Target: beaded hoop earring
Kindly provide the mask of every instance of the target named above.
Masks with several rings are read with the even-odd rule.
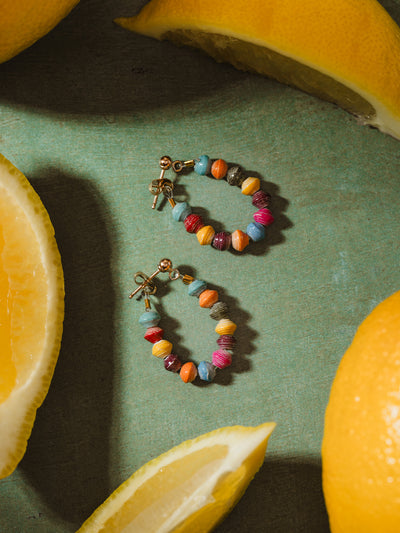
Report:
[[[183,222],[187,232],[196,234],[198,241],[201,245],[210,245],[221,251],[228,250],[231,246],[235,250],[241,252],[246,248],[250,241],[258,242],[265,238],[265,228],[273,223],[274,218],[269,208],[271,195],[260,188],[260,180],[256,177],[246,176],[242,168],[238,165],[229,166],[227,162],[221,159],[211,160],[207,155],[202,155],[198,159],[185,161],[178,160],[174,161],[168,156],[164,156],[160,160],[161,173],[159,178],[152,181],[149,187],[150,192],[155,196],[152,206],[155,210],[159,194],[163,193],[170,203],[174,220]],[[210,176],[218,180],[225,179],[230,185],[240,187],[243,195],[252,196],[252,203],[258,210],[253,214],[254,221],[248,224],[245,232],[239,229],[231,233],[224,231],[216,232],[212,226],[205,225],[201,216],[193,213],[190,205],[186,202],[175,202],[173,195],[173,182],[164,177],[166,170],[171,168],[177,173],[192,167],[197,174]]]
[[[157,269],[152,275],[148,276],[142,272],[137,272],[134,277],[135,283],[140,286],[128,296],[132,298],[138,293],[145,298],[145,312],[139,317],[139,323],[146,328],[144,338],[153,344],[152,351],[153,355],[164,360],[165,369],[179,374],[182,380],[186,383],[194,381],[197,376],[203,381],[210,382],[214,380],[217,369],[227,368],[232,363],[232,353],[236,340],[233,334],[238,326],[228,318],[228,306],[223,302],[219,301],[218,292],[207,288],[206,282],[180,273],[178,269],[172,267],[172,261],[165,258],[160,261]],[[188,294],[198,298],[200,307],[210,309],[210,317],[218,322],[215,330],[219,335],[217,342],[219,349],[213,352],[211,361],[201,361],[197,367],[193,362],[182,363],[177,355],[172,353],[173,344],[164,338],[164,330],[158,326],[161,317],[157,311],[152,310],[149,297],[156,293],[156,286],[152,280],[160,273],[168,273],[170,281],[181,279],[188,289]]]

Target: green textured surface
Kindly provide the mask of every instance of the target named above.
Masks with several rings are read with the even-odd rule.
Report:
[[[272,419],[277,422],[263,467],[235,509],[217,532],[326,533],[329,529],[322,496],[320,456],[324,412],[335,371],[360,322],[376,304],[400,288],[399,247],[400,142],[364,126],[338,108],[277,83],[218,64],[201,53],[140,37],[113,25],[112,18],[135,13],[144,1],[83,1],[54,31],[12,61],[0,66],[0,151],[26,175],[41,197],[53,220],[65,270],[66,292],[65,330],[60,357],[48,396],[38,413],[26,455],[14,473],[0,482],[0,532],[74,532],[90,513],[139,466],[180,442],[224,425],[255,425]],[[169,256],[177,267],[209,282],[221,292],[238,324],[238,349],[232,367],[220,373],[218,381],[210,386],[184,385],[177,376],[165,372],[160,361],[152,357],[137,320],[144,304],[128,300],[135,271],[153,272],[160,258]],[[263,177],[264,187],[272,193],[276,222],[265,241],[241,256],[202,247],[172,219],[168,205],[153,213],[147,184],[159,175],[158,158],[166,153],[175,158],[191,158],[204,153],[238,163]],[[178,353],[198,361],[209,358],[215,344],[214,323],[177,282],[160,290],[164,326]],[[177,197],[187,199],[218,228],[245,227],[254,213],[250,201],[229,185],[190,175],[180,178]],[[399,23],[400,1],[386,0],[382,3]]]

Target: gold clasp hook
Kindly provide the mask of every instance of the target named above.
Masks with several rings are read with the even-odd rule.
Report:
[[[172,168],[176,174],[187,168],[195,167],[195,160],[189,160],[185,161],[177,160],[173,161],[169,156],[163,156],[160,160],[159,164],[161,169],[161,173],[159,179],[153,180],[149,186],[150,191],[155,197],[152,204],[152,209],[155,209],[157,204],[158,198],[162,192],[167,199],[173,208],[176,204],[173,198],[173,189],[174,185],[172,181],[164,177],[166,170]]]
[[[139,291],[147,289],[146,292],[148,295],[156,293],[156,286],[152,281],[159,273],[164,272],[169,272],[170,274],[170,279],[175,279],[171,274],[175,277],[177,270],[172,268],[172,263],[170,259],[164,258],[159,263],[157,270],[150,276],[148,276],[142,272],[137,272],[134,276],[135,283],[140,286],[132,292],[129,296],[130,299],[134,297]]]

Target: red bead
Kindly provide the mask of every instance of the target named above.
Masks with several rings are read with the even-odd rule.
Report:
[[[204,223],[201,216],[196,214],[190,214],[185,218],[184,223],[186,231],[190,233],[195,233],[204,226]]]
[[[173,372],[178,372],[182,366],[181,362],[177,356],[173,354],[169,354],[164,360],[164,366],[166,370]]]
[[[228,169],[228,167],[227,162],[222,159],[217,159],[219,160],[214,161],[211,167],[211,172],[212,176],[216,179],[221,179],[225,177]]]
[[[267,193],[260,189],[252,195],[252,204],[259,209],[268,207],[270,203],[271,197],[272,196],[268,193]]]
[[[163,333],[164,333],[163,329],[157,326],[147,328],[144,338],[148,341],[154,344],[155,343],[163,339]]]

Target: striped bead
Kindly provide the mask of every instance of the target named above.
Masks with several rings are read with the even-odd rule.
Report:
[[[255,222],[262,224],[263,226],[267,226],[271,225],[274,221],[274,218],[270,210],[265,208],[260,209],[254,213],[253,217]]]
[[[215,231],[213,227],[208,225],[209,226],[203,226],[196,234],[198,240],[200,244],[201,245],[207,245],[211,244],[212,241],[215,234]]]
[[[252,195],[260,189],[260,182],[259,178],[253,177],[247,177],[243,182],[241,186],[242,192],[242,194],[248,195]]]
[[[251,240],[255,242],[261,241],[265,236],[265,229],[263,225],[257,222],[253,222],[255,223],[250,223],[247,227],[246,231]]]
[[[161,318],[161,317],[157,312],[153,310],[151,310],[144,312],[139,318],[139,323],[143,326],[147,328],[149,328],[155,326],[160,322]]]
[[[241,187],[242,183],[246,179],[244,175],[241,167],[237,165],[235,165],[228,169],[226,177],[226,179],[229,185],[233,186],[237,186]]]
[[[196,161],[194,166],[194,170],[197,174],[202,175],[204,175],[209,174],[211,165],[211,161],[209,157],[206,155],[201,155]]]
[[[227,172],[228,168],[227,162],[222,159],[218,159],[213,162],[211,168],[211,174],[214,178],[219,180],[220,179],[224,178]]]
[[[163,358],[171,354],[172,348],[173,347],[172,343],[166,340],[161,340],[153,344],[152,353],[155,356],[159,358]]]
[[[164,366],[166,370],[173,372],[177,372],[181,369],[182,364],[178,357],[175,355],[171,353],[171,354],[167,355],[164,360]]]
[[[201,293],[205,290],[206,290],[207,286],[206,282],[202,280],[194,280],[193,282],[188,285],[188,294],[191,296],[199,297]]]
[[[231,365],[232,361],[232,355],[227,350],[219,349],[221,350],[214,351],[212,357],[212,364],[218,368],[222,369],[227,367],[227,366]]]
[[[235,323],[230,320],[231,319],[224,318],[219,321],[215,329],[215,332],[220,335],[233,335],[237,327]]]
[[[182,380],[186,383],[194,381],[197,375],[197,369],[193,362],[187,362],[181,367],[180,372],[180,376]]]
[[[190,206],[187,202],[180,202],[176,203],[172,210],[172,215],[175,221],[181,221],[185,220],[186,217],[191,214],[192,210]]]
[[[214,290],[207,289],[202,292],[199,297],[199,303],[200,307],[205,308],[211,308],[218,300],[218,291]]]
[[[221,251],[227,250],[230,247],[232,239],[231,234],[227,232],[219,232],[215,234],[212,242],[212,246],[217,249]]]
[[[155,343],[161,340],[162,340],[164,331],[163,330],[163,329],[157,326],[153,326],[148,328],[144,336],[145,340],[146,340],[154,344]]]
[[[255,207],[259,209],[268,207],[270,203],[271,198],[270,194],[262,190],[259,190],[253,194],[252,199],[252,203]]]
[[[196,214],[189,214],[184,220],[184,222],[185,228],[188,233],[197,233],[198,230],[204,226],[204,224],[203,220],[201,216]]]
[[[214,380],[216,373],[216,368],[212,363],[205,361],[201,361],[197,369],[199,378],[204,381],[211,382]]]
[[[240,230],[236,230],[236,231],[232,233],[232,247],[237,251],[243,251],[249,243],[249,236],[244,232]]]
[[[215,320],[220,320],[223,318],[227,318],[228,314],[228,306],[226,303],[222,302],[216,302],[211,308],[210,313],[210,317]]]
[[[222,335],[217,339],[217,343],[220,348],[228,350],[232,350],[234,347],[236,343],[236,338],[231,335]]]

